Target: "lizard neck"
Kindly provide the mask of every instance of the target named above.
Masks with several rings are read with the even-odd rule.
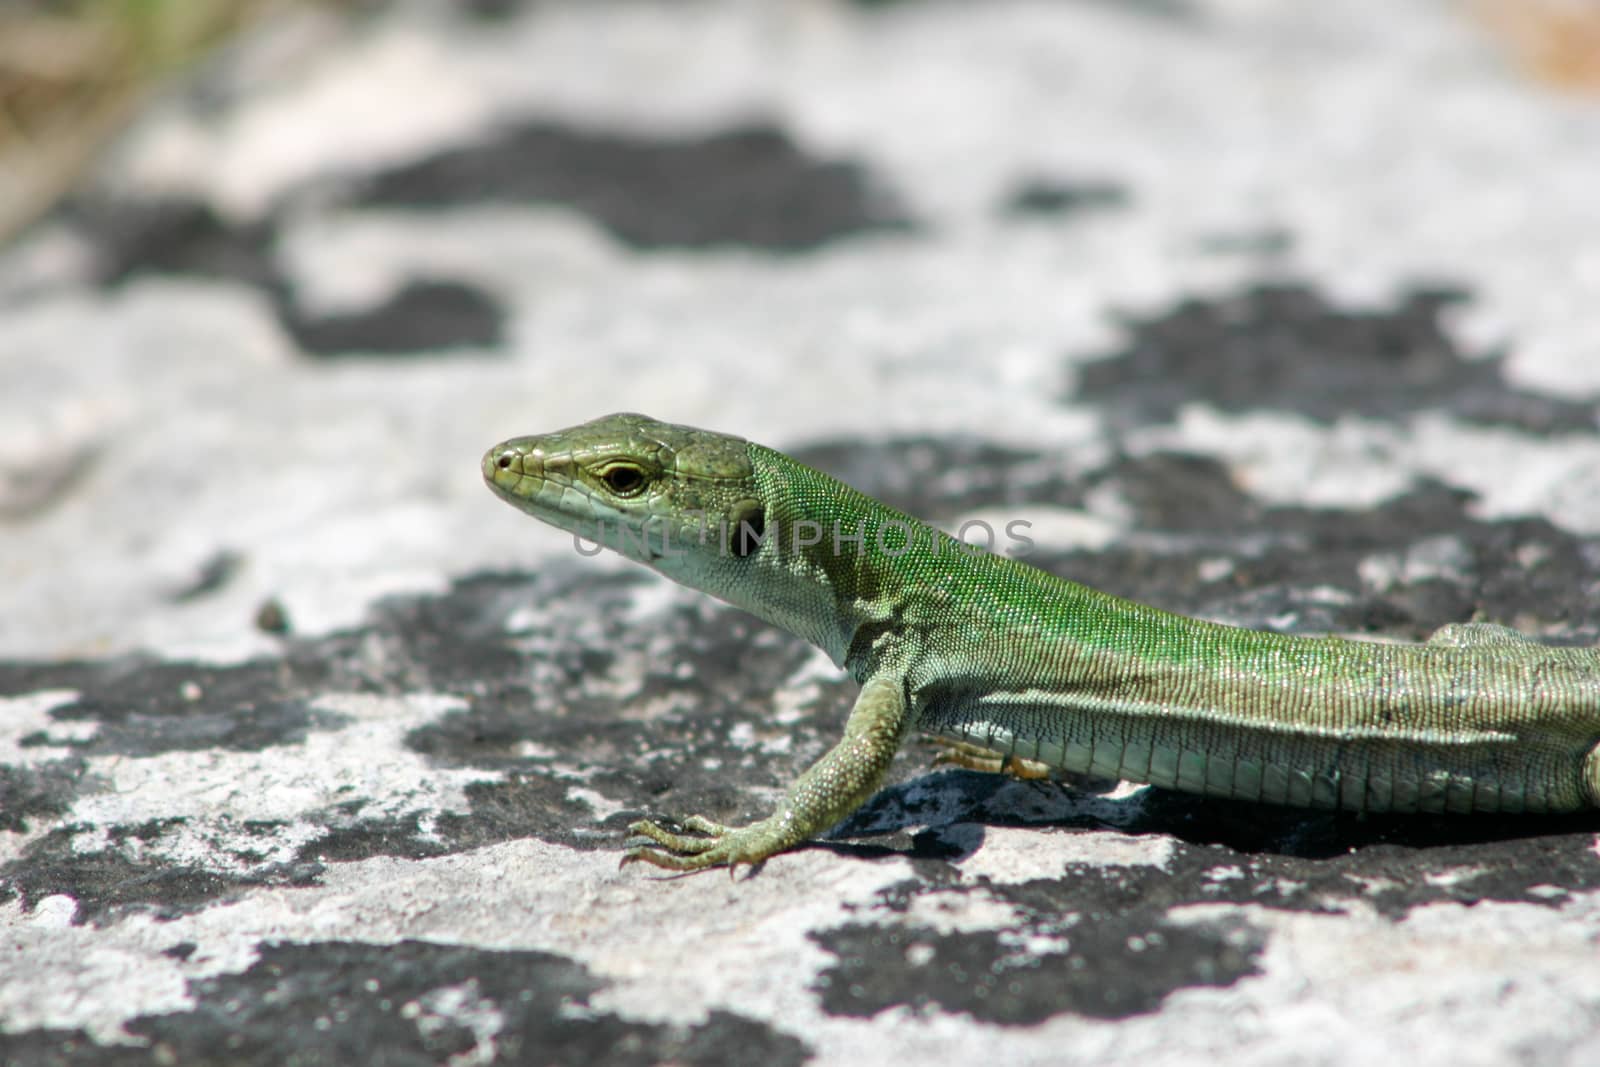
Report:
[[[852,648],[863,626],[893,618],[905,592],[896,571],[887,567],[875,539],[886,523],[894,524],[886,535],[892,548],[904,542],[907,530],[918,543],[934,536],[933,531],[915,519],[890,509],[831,477],[753,442],[749,447],[757,496],[766,504],[765,539],[743,568],[727,568],[729,578],[711,593],[822,648],[836,664],[856,666]]]

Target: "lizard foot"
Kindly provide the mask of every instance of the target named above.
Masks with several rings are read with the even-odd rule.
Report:
[[[766,820],[741,828],[729,827],[696,815],[682,821],[684,830],[708,836],[690,836],[669,831],[650,821],[639,821],[628,826],[630,834],[649,838],[655,845],[637,845],[626,850],[620,865],[643,862],[668,870],[686,872],[727,865],[732,875],[739,864],[755,865],[788,845]]]

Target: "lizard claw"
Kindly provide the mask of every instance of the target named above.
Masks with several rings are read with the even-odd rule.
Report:
[[[652,821],[644,820],[631,824],[628,829],[631,834],[647,838],[654,844],[640,844],[627,849],[619,866],[641,861],[671,871],[688,872],[726,865],[733,877],[740,865],[754,867],[785,845],[764,822],[740,828],[726,826],[697,815],[683,820],[681,824],[685,830],[708,836],[690,836],[669,831]]]
[[[720,838],[729,833],[728,829],[696,815],[682,822],[684,829],[694,832],[710,835],[705,837],[695,837],[674,833],[649,820],[635,822],[628,827],[629,834],[648,838],[670,852],[696,854],[714,848]]]

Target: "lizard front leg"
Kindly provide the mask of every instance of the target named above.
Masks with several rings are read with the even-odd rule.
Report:
[[[647,820],[630,825],[630,833],[645,836],[661,847],[643,845],[629,848],[622,863],[641,861],[673,871],[692,871],[722,865],[756,864],[829,828],[859,808],[880,786],[908,724],[903,680],[879,674],[865,683],[849,716],[841,740],[792,784],[774,815],[748,826],[733,829],[696,815],[683,821],[685,829],[709,836],[676,835]]]

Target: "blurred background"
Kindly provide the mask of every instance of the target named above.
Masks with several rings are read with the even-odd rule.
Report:
[[[70,187],[97,148],[120,128],[149,93],[264,19],[283,16],[289,8],[314,8],[333,18],[360,18],[363,10],[384,6],[368,0],[5,0],[0,6],[0,241],[45,210]],[[1525,75],[1573,93],[1600,93],[1600,0],[1457,0],[1467,16],[1477,20]],[[482,2],[459,6],[486,9],[510,5]],[[863,0],[862,6],[887,6],[895,0]]]
[[[8,237],[50,206],[69,188],[98,147],[120,128],[147,95],[260,18],[282,11],[287,5],[281,0],[9,0],[0,7],[0,240]]]

